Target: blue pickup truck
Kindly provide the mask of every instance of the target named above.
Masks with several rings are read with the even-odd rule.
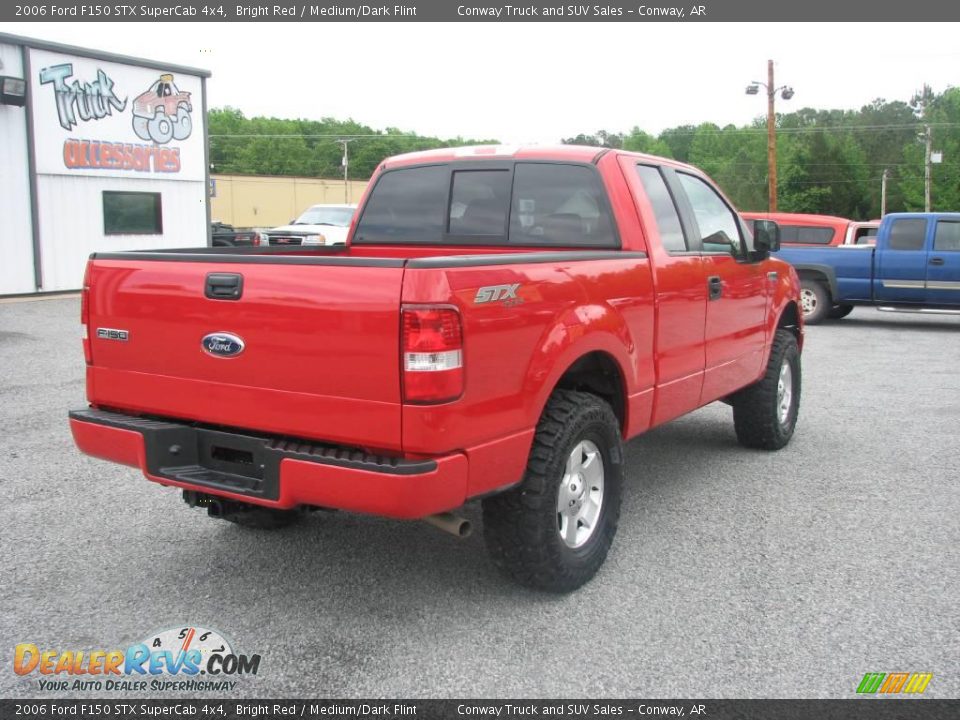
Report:
[[[876,237],[861,238],[861,244],[830,247],[783,247],[776,255],[794,266],[800,278],[803,316],[807,324],[815,324],[827,318],[838,319],[850,313],[854,306],[869,305],[882,309],[939,312],[960,312],[960,213],[894,213],[883,218]]]

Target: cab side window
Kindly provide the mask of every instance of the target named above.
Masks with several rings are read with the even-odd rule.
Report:
[[[934,251],[956,251],[960,252],[960,222],[946,221],[939,221],[937,224],[934,242]]]
[[[719,252],[729,253],[736,257],[745,257],[746,253],[740,227],[735,214],[713,188],[700,178],[684,173],[677,173],[677,177],[687,196],[700,231],[704,253]]]
[[[685,252],[688,248],[676,206],[664,180],[658,168],[650,165],[637,165],[637,172],[649,202],[654,212],[655,218],[663,248],[669,252]]]
[[[920,218],[907,218],[895,220],[891,225],[889,241],[889,249],[893,251],[918,251],[924,248],[927,225],[927,220]]]

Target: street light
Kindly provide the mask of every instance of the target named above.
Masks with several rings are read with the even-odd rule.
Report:
[[[773,60],[768,60],[768,82],[752,81],[746,88],[746,95],[758,95],[761,87],[765,89],[768,101],[767,120],[768,148],[768,212],[775,212],[777,208],[776,140],[775,129],[775,97],[778,92],[783,100],[789,100],[795,95],[792,87],[786,85],[775,88],[774,79]]]

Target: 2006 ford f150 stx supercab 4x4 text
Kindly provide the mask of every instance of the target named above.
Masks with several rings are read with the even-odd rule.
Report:
[[[603,563],[617,528],[623,480],[623,441],[718,399],[732,405],[736,435],[745,446],[774,450],[789,442],[797,422],[803,333],[797,276],[789,265],[768,255],[778,247],[777,225],[759,220],[753,234],[727,200],[702,173],[691,167],[646,155],[570,146],[522,149],[491,147],[448,149],[392,157],[380,165],[356,214],[346,246],[324,248],[236,248],[94,254],[88,265],[82,300],[89,408],[70,413],[72,432],[81,451],[138,468],[153,482],[181,488],[188,503],[242,525],[273,527],[291,522],[309,508],[330,508],[432,522],[456,533],[465,531],[464,519],[450,513],[472,499],[481,499],[485,540],[495,563],[512,577],[533,587],[569,591],[589,580]]]

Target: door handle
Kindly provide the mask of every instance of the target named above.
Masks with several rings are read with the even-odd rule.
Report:
[[[206,275],[205,288],[205,295],[207,298],[220,300],[238,300],[242,296],[243,284],[243,276],[235,273],[210,273]]]
[[[935,266],[941,266],[945,264],[944,258],[938,257],[934,257],[929,260],[929,264]]]
[[[710,276],[707,278],[708,288],[708,294],[709,300],[715,300],[720,298],[722,294],[722,280],[720,276]]]

